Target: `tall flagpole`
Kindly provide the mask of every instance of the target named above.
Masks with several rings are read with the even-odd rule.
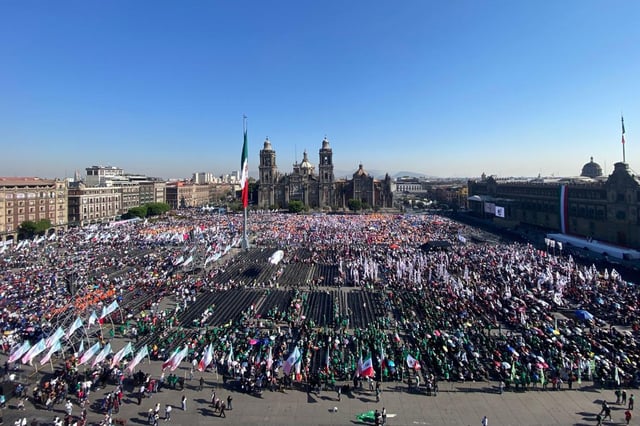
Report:
[[[625,138],[624,136],[625,134],[624,119],[621,113],[622,136],[622,143],[623,159],[623,163],[626,163],[625,148]]]
[[[243,134],[244,136],[242,157],[242,177],[243,181],[241,184],[242,188],[243,208],[243,212],[244,216],[241,246],[244,251],[249,250],[249,243],[247,235],[248,207],[245,196],[245,191],[248,192],[248,163],[247,120],[247,116],[243,114]]]

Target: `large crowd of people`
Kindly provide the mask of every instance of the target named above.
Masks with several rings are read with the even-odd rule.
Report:
[[[640,291],[617,272],[577,262],[564,252],[551,253],[528,244],[471,238],[481,231],[446,218],[429,215],[292,215],[273,212],[251,212],[248,231],[252,246],[247,252],[239,249],[243,217],[190,210],[153,219],[71,229],[2,250],[0,259],[0,327],[4,352],[9,356],[27,340],[32,347],[45,338],[50,344],[57,329],[66,331],[55,359],[63,361],[54,379],[38,387],[38,400],[46,406],[52,395],[64,399],[71,390],[80,401],[97,381],[113,381],[117,386],[151,379],[135,376],[130,360],[145,347],[152,359],[166,360],[184,347],[193,372],[202,361],[223,376],[228,385],[251,393],[294,386],[347,388],[367,382],[404,381],[412,391],[436,392],[440,381],[493,380],[508,389],[556,389],[582,380],[616,388],[639,385],[636,309]],[[133,349],[114,364],[112,351],[80,375],[84,349],[98,342],[103,349],[116,336],[131,340]],[[285,252],[280,261],[272,262],[276,249]],[[80,317],[83,327],[71,328]],[[116,301],[117,309],[104,311]]]

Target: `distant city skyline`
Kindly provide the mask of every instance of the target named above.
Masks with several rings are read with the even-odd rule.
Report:
[[[640,17],[640,3],[631,0],[597,1],[528,2],[457,0],[446,2],[411,0],[395,3],[378,1],[262,2],[187,1],[183,3],[117,0],[110,2],[0,2],[0,38],[0,143],[2,148],[0,176],[72,177],[74,172],[96,164],[117,166],[129,172],[165,178],[188,178],[195,172],[210,172],[217,176],[240,169],[243,113],[248,116],[250,176],[258,176],[259,152],[267,135],[276,151],[279,171],[289,172],[306,150],[316,167],[322,139],[326,134],[333,150],[337,179],[354,172],[360,164],[375,174],[408,171],[437,177],[522,176],[576,176],[591,156],[608,174],[622,157],[620,116],[625,114],[627,163],[640,171],[639,126],[640,58],[636,53],[640,35],[634,24]]]

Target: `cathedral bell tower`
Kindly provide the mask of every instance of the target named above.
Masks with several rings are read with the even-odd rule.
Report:
[[[275,208],[275,188],[278,177],[278,172],[276,162],[276,153],[272,148],[269,138],[267,137],[264,143],[263,149],[260,152],[259,177],[260,178],[258,204],[261,208]]]
[[[319,201],[320,207],[331,207],[334,203],[334,168],[332,156],[332,150],[326,135],[322,142],[322,147],[319,151],[319,167],[318,169],[319,173],[318,180],[320,188],[319,189]]]

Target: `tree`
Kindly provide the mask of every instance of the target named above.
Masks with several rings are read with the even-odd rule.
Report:
[[[292,200],[294,201],[290,201],[288,205],[288,209],[290,213],[299,213],[305,210],[305,207],[302,201],[296,200]]]
[[[156,202],[154,203],[149,203],[145,205],[145,206],[147,210],[146,215],[149,216],[157,216],[162,214],[170,210],[170,205],[166,203],[162,203]]]
[[[25,221],[20,225],[18,229],[19,237],[22,238],[31,239],[36,233],[37,228],[37,224],[33,221]]]
[[[362,209],[362,204],[361,200],[357,199],[352,199],[348,200],[348,206],[351,211],[355,211],[356,212]]]
[[[42,219],[37,222],[31,221],[26,221],[21,224],[18,229],[19,237],[22,238],[31,238],[36,235],[44,235],[48,229],[52,226],[50,219]]]
[[[128,210],[128,216],[130,216],[130,218],[136,217],[141,218],[145,218],[147,215],[147,207],[145,206],[137,206],[139,207],[134,207]]]

